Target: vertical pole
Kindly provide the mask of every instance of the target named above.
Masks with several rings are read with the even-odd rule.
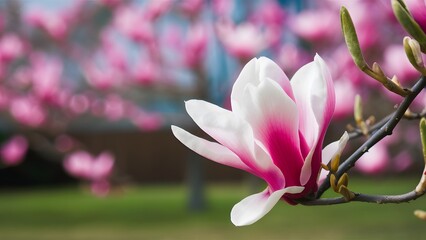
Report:
[[[189,195],[188,207],[190,211],[202,211],[206,209],[205,188],[204,174],[203,163],[203,159],[197,155],[192,153],[188,158],[187,169],[187,178],[189,190],[188,196]]]

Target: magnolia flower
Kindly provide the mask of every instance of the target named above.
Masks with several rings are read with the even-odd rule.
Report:
[[[322,152],[323,139],[334,111],[335,101],[333,83],[325,62],[317,55],[314,61],[307,64],[297,71],[290,82],[282,70],[271,60],[264,57],[252,59],[245,66],[234,84],[231,95],[232,112],[201,100],[190,100],[185,103],[187,112],[199,127],[218,142],[213,142],[197,137],[176,126],[172,126],[173,135],[185,145],[197,153],[218,163],[241,169],[265,180],[268,186],[264,191],[247,197],[233,207],[231,214],[231,221],[238,226],[252,224],[268,213],[281,198],[292,204],[296,204],[297,200],[317,191],[318,186],[317,182],[322,160],[328,161],[333,156],[342,149],[346,141],[335,142],[327,146]]]

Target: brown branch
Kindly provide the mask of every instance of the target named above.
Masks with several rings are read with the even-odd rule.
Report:
[[[391,116],[379,129],[375,131],[367,141],[363,144],[349,157],[340,165],[338,170],[335,174],[337,179],[339,179],[346,172],[354,166],[356,161],[373,146],[378,142],[382,140],[385,136],[391,135],[393,130],[399,122],[404,116],[405,113],[411,104],[417,96],[426,86],[426,77],[422,76],[416,83],[412,88],[408,96],[406,96],[402,102]],[[330,173],[326,179],[320,187],[316,195],[316,199],[319,199],[324,192],[330,187]]]
[[[408,202],[416,199],[424,195],[426,192],[418,193],[414,190],[407,193],[399,195],[371,195],[367,194],[355,193],[355,197],[348,202],[344,197],[330,198],[318,199],[298,202],[303,205],[309,206],[332,205],[341,204],[355,201],[358,202],[375,203],[380,204],[397,203],[395,204],[401,203]]]

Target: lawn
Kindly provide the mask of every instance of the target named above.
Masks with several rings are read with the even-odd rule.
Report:
[[[244,185],[212,185],[207,188],[208,208],[205,212],[193,213],[186,211],[186,189],[182,186],[148,186],[134,187],[115,192],[107,198],[99,199],[78,188],[45,189],[26,191],[9,191],[0,193],[0,238],[5,240],[26,239],[36,240],[41,239],[63,240],[80,239],[118,239],[122,240],[131,239],[180,239],[184,240],[199,239],[205,240],[216,239],[222,240],[233,239],[392,239],[422,239],[426,234],[426,222],[416,219],[412,213],[415,209],[426,209],[426,197],[413,202],[396,205],[381,205],[362,203],[353,203],[335,206],[310,207],[279,204],[265,217],[257,223],[247,227],[237,228],[230,223],[229,212],[233,205],[248,194],[248,188]],[[351,178],[351,189],[368,193],[380,192],[386,194],[402,193],[411,190],[418,182],[414,179],[383,180],[377,179],[364,180]]]

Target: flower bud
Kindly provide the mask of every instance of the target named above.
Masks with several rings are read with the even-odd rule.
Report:
[[[346,187],[347,186],[341,185],[339,189],[339,193],[342,194],[346,201],[348,201],[352,200],[355,196],[355,194]]]
[[[338,168],[340,164],[340,154],[336,154],[336,156],[332,159],[331,164],[331,169],[330,169],[333,173],[337,172]]]
[[[334,174],[330,174],[330,184],[332,188],[335,192],[338,192],[338,189],[336,183],[336,176]]]
[[[417,194],[423,194],[426,190],[426,118],[422,118],[420,121],[420,132],[422,147],[423,152],[423,156],[425,163],[425,168],[423,172],[422,176],[415,190]]]
[[[423,117],[420,121],[420,132],[422,147],[423,152],[423,156],[426,166],[426,118]]]
[[[359,68],[363,71],[367,68],[369,68],[363,57],[362,53],[355,28],[352,20],[350,15],[348,11],[345,7],[342,7],[340,11],[340,15],[342,31],[345,39],[346,44],[353,59],[358,68]]]
[[[400,0],[392,0],[392,6],[394,13],[396,17],[400,23],[404,28],[412,37],[418,41],[422,52],[426,53],[426,35],[423,31],[419,25],[413,18],[404,3]]]
[[[415,210],[414,213],[415,216],[422,220],[425,220],[426,222],[426,211],[420,210]]]
[[[337,184],[337,187],[340,189],[341,186],[343,186],[347,187],[349,182],[349,178],[347,173],[344,173],[340,179],[339,180]]]
[[[424,75],[426,75],[426,70],[421,53],[420,45],[419,44],[416,40],[412,39],[409,37],[405,37],[403,41],[404,49],[406,53],[407,57],[412,65],[420,72]]]

